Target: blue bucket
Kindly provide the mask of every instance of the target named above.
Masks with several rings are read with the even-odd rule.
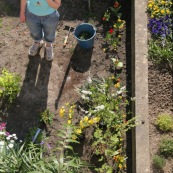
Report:
[[[94,45],[94,40],[96,33],[96,31],[95,26],[94,28],[91,24],[87,23],[83,23],[79,25],[75,28],[74,35],[77,40],[78,43],[81,48],[85,49],[89,49],[93,47]],[[90,38],[83,40],[85,39],[81,39],[79,38],[82,33],[89,33],[90,37]]]

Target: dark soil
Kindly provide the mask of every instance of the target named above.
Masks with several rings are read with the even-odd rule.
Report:
[[[0,29],[0,71],[5,67],[11,72],[22,75],[22,87],[19,96],[8,111],[8,115],[6,119],[3,120],[7,122],[7,130],[12,133],[16,133],[20,139],[24,139],[30,128],[35,126],[38,127],[39,121],[39,114],[45,110],[48,109],[55,114],[55,117],[52,125],[47,127],[47,131],[49,134],[49,138],[51,146],[54,147],[56,143],[56,131],[61,128],[61,120],[59,117],[58,112],[59,108],[67,102],[70,103],[78,102],[79,96],[74,89],[81,86],[88,80],[94,77],[106,77],[114,74],[115,72],[110,57],[108,53],[103,52],[103,48],[105,44],[104,37],[105,31],[103,27],[102,18],[104,13],[110,5],[111,1],[98,0],[94,1],[89,10],[87,0],[76,1],[78,0],[63,0],[62,5],[59,10],[61,16],[58,28],[57,29],[57,38],[54,47],[55,56],[53,62],[47,62],[44,57],[44,49],[42,48],[39,54],[34,57],[28,56],[28,49],[33,41],[29,35],[29,31],[25,23],[19,23],[19,4],[18,0],[1,0],[0,5],[0,13],[2,20],[2,26]],[[124,63],[124,67],[121,73],[121,81],[127,88],[129,96],[131,95],[131,51],[130,28],[130,2],[126,2],[122,1],[122,6],[123,18],[126,22],[126,28],[122,33],[122,38],[121,45],[118,49],[117,57]],[[87,50],[81,49],[77,43],[72,31],[70,32],[67,45],[64,49],[63,42],[65,37],[68,33],[69,27],[75,28],[79,24],[83,22],[88,22],[94,25],[97,30],[93,49]],[[128,158],[127,163],[128,169],[127,173],[131,173],[131,133],[129,132],[127,136],[127,150]],[[85,155],[90,152],[86,142],[83,145],[84,150],[79,152],[87,159]]]

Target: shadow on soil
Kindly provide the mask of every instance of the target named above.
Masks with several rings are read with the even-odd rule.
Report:
[[[60,89],[58,96],[55,102],[55,108],[57,111],[59,103],[59,102],[61,98],[65,84],[71,68],[75,71],[80,73],[84,73],[84,72],[88,71],[91,65],[91,61],[93,50],[94,49],[85,50],[81,48],[79,48],[81,47],[77,44],[73,53],[72,57],[71,57],[65,73]]]
[[[38,55],[34,57],[29,57],[29,63],[28,63],[22,88],[19,96],[15,102],[8,111],[7,126],[7,130],[17,133],[19,138],[22,139],[31,127],[38,126],[40,118],[39,116],[42,112],[46,110],[47,106],[48,89],[48,85],[51,66],[52,66],[51,62],[48,63],[43,57],[43,59]]]

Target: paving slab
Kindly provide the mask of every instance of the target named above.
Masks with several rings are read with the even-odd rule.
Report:
[[[133,152],[132,150],[133,156],[133,173],[149,173],[150,171],[150,165],[149,142],[149,120],[148,115],[149,117],[148,106],[148,72],[147,49],[147,13],[146,15],[147,0],[131,0],[132,6],[132,39],[131,37],[132,43],[132,84],[132,94],[134,98],[135,96],[135,101],[133,105],[132,104],[133,114],[134,117],[135,115],[141,124],[136,127],[133,132]]]

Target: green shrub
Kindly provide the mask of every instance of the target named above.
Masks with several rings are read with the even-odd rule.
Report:
[[[160,130],[165,131],[169,131],[173,129],[173,119],[170,114],[162,113],[164,114],[160,114],[158,117],[156,121],[156,124]]]
[[[164,167],[166,162],[164,158],[162,156],[156,155],[154,156],[153,157],[153,166],[157,167],[155,168],[163,169],[163,167]]]
[[[2,100],[6,100],[10,103],[14,102],[13,101],[17,96],[20,91],[21,87],[20,85],[21,79],[22,78],[18,75],[14,73],[10,73],[8,70],[4,69],[3,68],[2,73],[0,77],[0,98],[2,102]]]
[[[163,139],[160,144],[159,149],[160,152],[163,156],[168,157],[173,156],[173,139]]]

